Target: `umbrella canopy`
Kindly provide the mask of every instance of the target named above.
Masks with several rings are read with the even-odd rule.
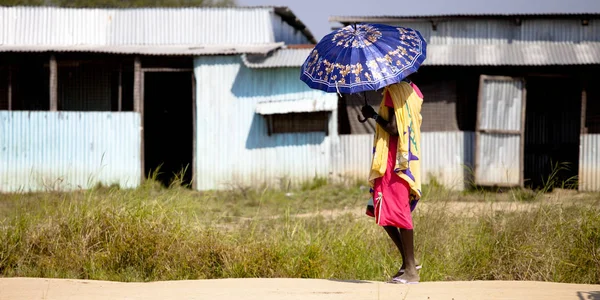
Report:
[[[313,49],[301,68],[301,78],[309,87],[329,92],[335,92],[351,94],[371,90],[377,90],[391,84],[399,82],[417,70],[426,57],[426,42],[419,32],[410,28],[398,27],[380,24],[358,24],[347,26],[329,33]]]

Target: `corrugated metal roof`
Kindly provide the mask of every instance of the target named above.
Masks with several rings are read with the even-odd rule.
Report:
[[[569,65],[600,64],[600,43],[587,43],[579,44],[557,43],[532,43],[530,44],[509,44],[487,45],[429,45],[427,49],[429,55],[423,65],[451,66],[508,66],[512,65],[519,66]]]
[[[227,53],[230,44],[238,47],[243,45],[270,44],[281,42],[285,39],[302,40],[291,31],[298,30],[305,35],[305,42],[309,42],[312,35],[287,7],[219,8],[196,7],[180,8],[136,8],[126,9],[102,8],[18,7],[0,7],[0,46],[17,46],[27,51],[26,46],[46,47],[81,46],[99,47],[106,46],[167,46],[190,45],[197,46],[222,45]],[[178,49],[162,50],[167,53]],[[182,49],[185,55],[189,49]]]
[[[30,45],[23,45],[19,46],[15,45],[0,45],[0,52],[82,52],[124,54],[163,55],[202,55],[225,54],[239,54],[244,53],[265,54],[283,46],[283,43],[267,43],[263,44],[229,45],[201,45],[197,46],[187,45],[154,45],[150,47],[141,45],[120,45],[102,46],[84,45],[62,46]]]
[[[337,108],[337,99],[332,97],[327,98],[303,99],[288,101],[281,101],[259,102],[256,106],[256,113],[263,115],[265,115],[295,113],[309,112],[332,111]]]
[[[417,20],[430,19],[448,19],[471,18],[487,18],[491,19],[500,18],[519,18],[523,19],[532,18],[551,18],[555,19],[560,18],[579,18],[583,17],[594,18],[600,18],[600,12],[564,12],[556,13],[549,12],[545,13],[467,13],[445,14],[434,14],[412,15],[396,15],[364,16],[329,16],[329,22],[339,22],[344,24],[356,22],[370,22],[374,23],[383,22],[388,23],[386,22],[404,21],[413,19]]]
[[[433,22],[423,19],[416,21],[403,21],[399,20],[384,23],[389,25],[409,27],[420,32],[427,42],[428,46],[444,44],[528,44],[551,43],[569,43],[574,44],[581,43],[600,42],[600,19],[590,19],[587,26],[582,26],[581,20],[575,19],[526,19],[521,21],[520,25],[516,24],[514,20],[504,19],[455,19],[440,21],[433,27]]]
[[[271,53],[268,55],[244,55],[243,60],[246,66],[250,68],[264,68],[287,67],[297,67],[301,66],[309,55],[312,50],[312,48],[308,49],[282,49],[278,51]]]
[[[526,44],[478,44],[427,45],[428,56],[423,65],[436,66],[532,66],[557,65],[577,65],[600,64],[600,43],[584,43],[580,44],[558,43],[530,43]],[[300,67],[312,49],[282,49],[266,56],[262,55],[244,55],[244,62],[248,68]]]

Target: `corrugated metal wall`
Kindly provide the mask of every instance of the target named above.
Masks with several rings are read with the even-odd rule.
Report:
[[[434,179],[445,186],[452,189],[461,190],[473,183],[472,179],[473,173],[475,136],[474,132],[464,131],[457,131],[453,132],[421,132],[422,154],[422,169],[423,182],[427,182]]]
[[[280,178],[290,177],[300,180],[329,175],[330,171],[331,148],[337,146],[337,111],[333,111],[329,124],[329,137],[322,133],[268,134],[265,118],[255,113],[256,105],[259,101],[278,101],[321,98],[338,96],[310,89],[298,79],[298,68],[247,69],[239,56],[197,57],[194,61],[197,84],[197,135],[196,139],[197,187],[201,190],[226,187],[237,184],[257,184],[276,181]]]
[[[451,189],[460,190],[472,182],[472,174],[474,142],[474,132],[454,131],[456,132],[422,132],[422,174],[424,184],[434,180]],[[340,154],[338,158],[332,160],[336,174],[346,177],[356,178],[362,180],[367,180],[372,157],[373,134],[363,134],[359,135],[340,135]]]
[[[119,45],[142,45],[165,44],[179,45],[186,44],[198,45],[209,44],[257,44],[274,42],[272,17],[274,13],[272,8],[265,7],[249,8],[169,8],[119,9],[79,9],[48,7],[0,7],[0,44],[7,45]],[[280,23],[277,36],[283,39],[300,39],[297,35],[290,32],[291,26]]]
[[[579,167],[579,191],[600,191],[600,134],[582,134],[581,139]]]
[[[545,20],[537,19],[523,20],[519,27],[513,20],[491,20],[462,20],[440,21],[437,25],[437,29],[433,30],[431,22],[424,21],[400,23],[394,23],[394,25],[406,26],[420,31],[430,45],[451,44],[508,44],[554,42],[569,43],[592,42],[600,42],[600,20],[596,19],[589,20],[589,25],[583,27],[579,19],[567,20]]]
[[[366,180],[372,153],[372,134],[337,136],[337,111],[333,111],[329,126],[329,137],[322,133],[267,134],[265,118],[255,113],[256,104],[260,101],[278,101],[330,97],[335,101],[336,95],[309,89],[298,79],[297,68],[247,69],[239,56],[215,57],[200,57],[195,60],[195,74],[197,81],[197,144],[196,149],[197,185],[200,190],[223,188],[240,184],[260,184],[266,182],[276,182],[280,178],[289,178],[296,182],[310,179],[316,176],[352,177]],[[427,180],[434,178],[439,182],[451,188],[462,189],[470,177],[470,169],[472,165],[474,136],[473,132],[422,132],[423,156],[423,173]]]
[[[117,183],[124,188],[138,186],[141,176],[140,153],[140,117],[138,113],[84,112],[50,112],[0,111],[0,192],[59,190],[70,190],[82,188],[89,188],[100,182],[107,184]]]
[[[334,165],[335,173],[343,177],[358,178],[356,179],[367,180],[372,161],[373,141],[374,137],[373,134],[354,134],[350,135],[340,135],[340,141],[339,156],[331,160]]]

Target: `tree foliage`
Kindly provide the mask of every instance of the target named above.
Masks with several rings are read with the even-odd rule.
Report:
[[[208,6],[212,7],[231,6],[235,5],[235,0],[0,0],[0,6],[40,6],[75,7],[108,7],[121,8],[144,7],[187,7]]]

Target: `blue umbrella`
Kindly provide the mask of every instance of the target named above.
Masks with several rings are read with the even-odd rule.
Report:
[[[379,89],[392,84],[399,82],[417,70],[426,57],[426,42],[419,32],[412,29],[379,24],[358,24],[347,26],[334,31],[325,36],[314,48],[302,66],[300,79],[306,83],[309,87],[327,92],[334,92],[350,94]]]

